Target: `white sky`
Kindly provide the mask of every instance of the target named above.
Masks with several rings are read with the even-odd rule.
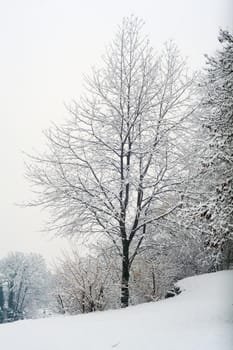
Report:
[[[27,252],[31,251],[41,253],[49,260],[59,255],[60,249],[67,246],[66,241],[59,239],[51,239],[48,235],[40,233],[46,214],[37,209],[21,209],[13,204],[30,198],[29,188],[24,178],[23,151],[30,153],[34,149],[42,149],[44,143],[42,131],[50,126],[51,121],[61,122],[66,114],[64,104],[74,98],[78,99],[82,85],[82,74],[88,72],[91,66],[98,64],[107,44],[114,36],[117,25],[121,23],[122,17],[133,14],[146,20],[145,31],[149,36],[153,46],[159,48],[164,41],[174,38],[184,56],[189,56],[189,64],[198,69],[204,64],[203,53],[213,53],[218,44],[217,39],[219,27],[233,29],[233,4],[231,0],[120,0],[116,1],[104,0],[0,0],[0,116],[1,120],[0,155],[1,162],[0,183],[1,188],[0,207],[1,224],[0,229],[0,258],[10,251],[18,250]]]

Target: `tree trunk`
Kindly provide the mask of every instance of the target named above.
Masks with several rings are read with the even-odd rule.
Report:
[[[129,258],[129,243],[126,239],[122,241],[123,247],[122,267],[122,272],[121,291],[121,307],[124,308],[128,306],[129,304],[129,279],[130,275],[129,273],[130,269]]]

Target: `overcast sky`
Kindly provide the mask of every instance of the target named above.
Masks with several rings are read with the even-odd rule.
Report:
[[[0,106],[1,128],[0,145],[1,169],[0,176],[1,182],[0,213],[1,217],[0,236],[0,258],[10,251],[40,252],[49,260],[59,255],[60,249],[67,246],[65,240],[55,239],[41,232],[46,215],[38,209],[21,209],[14,204],[30,199],[31,194],[24,178],[23,151],[30,153],[34,149],[42,150],[44,142],[42,130],[48,128],[51,122],[61,122],[66,115],[64,103],[78,98],[82,88],[82,75],[90,70],[91,66],[101,63],[101,58],[106,46],[113,37],[123,17],[132,14],[145,19],[145,32],[148,33],[154,48],[160,48],[163,42],[171,38],[175,40],[184,56],[189,57],[189,65],[199,69],[204,63],[203,53],[212,54],[218,45],[217,40],[218,31],[220,27],[232,30],[233,1],[229,0],[122,0],[115,1],[103,0],[0,0]]]

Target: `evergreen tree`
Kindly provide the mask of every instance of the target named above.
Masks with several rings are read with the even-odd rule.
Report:
[[[207,57],[207,65],[204,88],[203,113],[203,126],[208,145],[202,161],[203,170],[201,175],[204,182],[206,193],[202,207],[201,215],[205,229],[208,234],[208,245],[217,248],[218,256],[222,258],[223,268],[229,267],[232,257],[233,219],[233,132],[233,37],[228,31],[220,30],[219,37],[219,41],[221,44],[221,49],[217,51],[214,57]]]

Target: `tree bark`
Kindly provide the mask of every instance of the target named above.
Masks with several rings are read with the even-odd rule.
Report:
[[[129,285],[130,271],[129,252],[129,241],[127,240],[122,240],[123,248],[122,267],[122,271],[121,290],[121,307],[124,308],[128,306],[129,304]]]

